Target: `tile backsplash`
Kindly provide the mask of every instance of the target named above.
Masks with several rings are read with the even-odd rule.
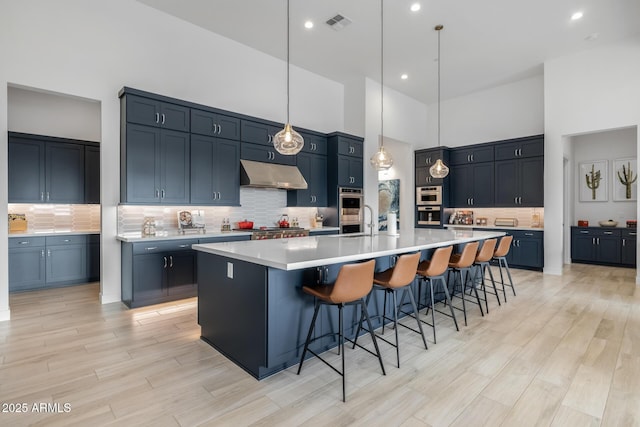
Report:
[[[28,225],[27,232],[77,231],[96,230],[100,230],[100,205],[94,204],[85,205],[73,204],[18,204],[10,203],[8,206],[8,213],[13,214],[25,214]]]
[[[448,223],[451,214],[456,211],[472,211],[474,220],[480,217],[487,218],[487,226],[493,226],[496,218],[516,218],[519,227],[533,227],[533,218],[534,214],[539,214],[539,228],[544,228],[544,208],[484,208],[462,209],[455,209],[449,208],[445,209],[445,215],[444,219],[445,223]]]
[[[287,197],[286,190],[272,189],[261,189],[244,187],[240,189],[240,207],[186,206],[151,206],[119,205],[118,210],[118,233],[140,232],[145,217],[150,216],[155,218],[157,231],[166,231],[170,232],[178,230],[177,213],[182,210],[203,210],[207,231],[218,231],[224,218],[230,218],[232,228],[236,227],[238,222],[246,219],[254,222],[254,227],[267,226],[275,226],[281,215],[285,213],[289,215],[289,220],[297,216],[300,227],[309,228],[311,218],[316,212],[316,208],[286,207]]]

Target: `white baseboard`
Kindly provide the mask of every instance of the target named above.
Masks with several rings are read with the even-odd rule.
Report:
[[[6,321],[10,320],[10,309],[6,309],[8,310],[4,310],[0,311],[0,321]]]

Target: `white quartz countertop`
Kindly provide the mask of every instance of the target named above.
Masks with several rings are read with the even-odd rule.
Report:
[[[102,232],[99,230],[90,229],[86,230],[52,230],[34,231],[30,231],[18,233],[9,233],[8,238],[20,237],[42,237],[64,235],[80,235],[95,234],[99,234]]]
[[[507,231],[508,230],[514,230],[537,231],[544,231],[544,227],[531,227],[517,226],[513,227],[505,226],[499,226],[489,225],[485,226],[473,225],[449,224],[444,224],[444,227],[448,229],[473,229],[477,230],[498,229]]]
[[[327,236],[313,236],[297,238],[199,244],[191,246],[195,250],[284,270],[294,270],[379,257],[468,242],[503,236],[504,232],[496,231],[423,229],[416,230],[398,235],[379,234],[374,236],[346,234]]]
[[[141,232],[136,232],[122,233],[117,235],[117,240],[128,243],[167,240],[175,240],[215,238],[219,238],[221,239],[233,236],[251,236],[252,232],[250,231],[225,231],[227,232],[217,231],[204,233],[188,232],[184,234],[180,234],[176,231],[170,232],[157,232],[155,236],[142,236]],[[321,232],[326,232],[339,231],[339,227],[324,227],[320,228],[313,228],[309,229],[310,234]]]

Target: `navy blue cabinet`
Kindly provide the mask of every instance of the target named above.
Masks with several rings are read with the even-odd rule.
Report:
[[[494,149],[493,145],[486,145],[482,144],[477,146],[469,146],[451,149],[449,156],[451,165],[460,165],[476,163],[490,162],[494,162]]]
[[[449,166],[449,149],[442,147],[439,148],[422,150],[415,151],[415,185],[419,187],[427,185],[443,185],[447,178],[433,178],[430,174],[429,170],[436,162],[439,158],[444,161],[445,165]]]
[[[66,284],[81,282],[87,280],[87,258],[86,235],[71,235],[69,236],[54,236],[46,237],[46,276],[47,284],[63,282]]]
[[[121,150],[123,172],[121,176],[121,201],[127,203],[189,204],[189,149],[189,133],[164,130],[146,126],[126,124],[126,141]]]
[[[189,108],[175,104],[130,94],[126,94],[126,122],[133,123],[149,126],[176,130],[178,131],[189,132],[190,128],[190,112]]]
[[[241,140],[248,143],[264,145],[273,147],[274,136],[285,127],[284,125],[274,124],[269,124],[260,122],[256,122],[248,120],[241,120]],[[251,161],[255,159],[247,159]]]
[[[302,149],[302,152],[325,155],[327,154],[327,140],[326,136],[321,135],[317,135],[304,132],[300,132],[300,133],[304,140],[304,145]]]
[[[191,109],[191,133],[228,139],[231,140],[240,140],[240,119],[222,114],[215,113],[196,109]]]
[[[571,254],[572,262],[578,262],[595,264],[610,265],[635,266],[635,230],[618,229],[614,228],[582,227],[571,227]]]
[[[296,156],[287,155],[283,155],[276,151],[272,144],[271,145],[250,143],[242,142],[241,145],[241,154],[240,152],[241,159],[270,163],[274,163],[288,165],[295,165],[296,161]]]
[[[197,243],[197,239],[188,239],[172,241],[158,241],[139,243],[122,243],[122,301],[131,308],[195,296],[197,292],[196,275],[196,253],[191,249],[191,245]]]
[[[544,135],[538,135],[536,136],[526,137],[514,139],[507,142],[500,143],[496,143],[494,149],[496,161],[532,157],[539,157],[544,156]]]
[[[235,206],[239,205],[240,199],[239,191],[240,187],[239,172],[240,143],[236,141],[197,135],[191,135],[190,200],[192,204],[201,205],[216,205]]]
[[[84,155],[85,161],[85,203],[92,204],[100,204],[100,150],[99,146],[85,146],[85,151]]]
[[[542,269],[544,265],[544,258],[543,231],[527,231],[517,230],[509,233],[513,236],[512,246],[508,254],[507,259],[510,266],[538,269]]]
[[[9,203],[85,203],[85,147],[81,141],[34,135],[9,133],[8,161],[9,175]]]
[[[533,157],[529,158],[495,161],[495,207],[541,207],[544,203],[544,185],[543,181],[544,167],[544,161],[543,157]]]
[[[291,190],[287,192],[287,206],[293,206],[322,207],[327,207],[327,157],[323,155],[319,155],[302,152],[297,155],[297,165],[308,185],[307,190]]]
[[[17,291],[41,288],[45,286],[46,278],[46,248],[45,237],[25,237],[23,238],[9,238],[9,291]]]
[[[87,235],[87,281],[96,281],[100,280],[100,244],[101,236],[98,234]]]
[[[494,203],[494,162],[486,162],[454,166],[452,166],[450,172],[450,199],[452,206],[456,208],[477,207],[492,207]]]

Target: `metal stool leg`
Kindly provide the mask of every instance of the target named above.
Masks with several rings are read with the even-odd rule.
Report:
[[[378,357],[381,368],[383,375],[386,375],[381,355],[373,329],[368,312],[367,307],[363,298],[362,301],[362,314],[366,319],[369,330],[374,346],[376,353]]]
[[[344,335],[343,312],[343,304],[338,304],[339,312],[339,331],[340,329],[339,338],[339,343],[341,355],[341,359],[342,371],[341,373],[342,377],[342,384],[343,402],[346,402],[346,384],[345,386],[346,380],[345,364],[344,343]]]
[[[314,313],[308,333],[305,343],[299,366],[297,373],[299,375],[306,355],[311,338],[315,325],[320,306],[320,305],[316,299],[315,304]]]
[[[404,291],[403,296],[401,299],[401,306],[403,305],[405,293],[409,295],[409,299],[412,306],[413,310],[423,342],[426,350],[428,348],[427,343],[421,323],[419,319],[419,314],[416,302],[414,297],[411,291],[408,285]],[[435,333],[435,326],[434,331]],[[435,336],[434,341],[435,343]]]
[[[434,304],[435,306],[434,298],[433,279],[429,277],[430,293],[430,302],[432,319],[432,323],[434,340],[434,345],[436,342],[436,336],[435,315],[435,309]],[[451,311],[453,312],[453,306],[452,308],[450,298],[447,302],[449,303]],[[448,291],[446,291],[446,284],[445,287],[445,291],[448,296]]]
[[[445,301],[447,301],[448,302],[452,317],[453,317],[454,323],[457,331],[459,331],[458,323],[455,314],[451,301],[451,298],[449,294],[448,287],[445,281],[444,277],[440,276],[445,295]],[[435,336],[435,327],[434,329],[434,338]]]

